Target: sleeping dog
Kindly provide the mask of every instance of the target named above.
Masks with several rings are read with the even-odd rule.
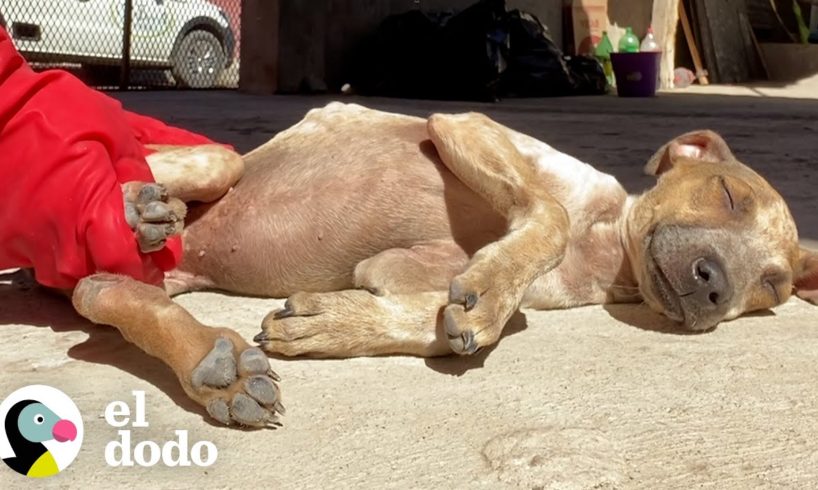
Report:
[[[172,367],[188,395],[224,424],[268,425],[282,408],[266,357],[230,329],[203,326],[169,296],[196,289],[219,289],[247,295],[289,297],[284,308],[268,315],[255,339],[265,350],[291,356],[345,357],[398,353],[426,356],[472,353],[497,341],[507,320],[520,307],[548,309],[612,302],[643,302],[690,330],[703,331],[749,311],[771,308],[786,301],[793,292],[814,302],[818,288],[818,255],[800,248],[795,224],[781,196],[760,176],[738,161],[720,136],[707,130],[681,135],[658,150],[644,168],[658,178],[655,187],[640,196],[629,196],[615,179],[539,141],[501,125],[480,114],[433,115],[427,119],[380,112],[355,105],[335,103],[309,112],[300,122],[242,158],[219,146],[163,147],[148,159],[159,186],[149,200],[173,198],[206,203],[190,207],[184,232],[184,261],[166,277],[164,290],[121,276],[97,273],[82,280],[72,294],[75,309],[90,320],[119,328],[125,338]],[[177,228],[158,229],[142,246],[158,245]]]

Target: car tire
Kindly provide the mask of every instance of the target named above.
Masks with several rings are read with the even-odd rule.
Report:
[[[187,88],[211,88],[215,86],[224,70],[226,58],[223,46],[217,37],[210,32],[203,30],[193,30],[185,35],[179,42],[172,57],[172,73],[178,85]]]

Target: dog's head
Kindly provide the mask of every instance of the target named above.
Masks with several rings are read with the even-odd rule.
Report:
[[[660,149],[644,168],[647,173],[658,176],[657,185],[636,200],[629,213],[627,241],[633,268],[643,299],[654,309],[694,330],[708,330],[721,322],[751,311],[771,308],[786,301],[794,291],[801,296],[814,302],[818,291],[818,254],[800,249],[795,223],[783,199],[763,178],[736,159],[723,139],[712,131],[697,131],[680,136]]]

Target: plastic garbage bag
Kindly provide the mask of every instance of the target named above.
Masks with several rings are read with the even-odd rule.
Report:
[[[499,97],[526,96],[543,96],[604,93],[606,88],[604,73],[596,60],[585,57],[566,57],[548,35],[547,30],[535,16],[518,10],[506,11],[505,0],[482,0],[457,14],[432,14],[416,10],[387,17],[358,50],[351,77],[353,89],[360,94],[416,98],[467,100],[494,100]]]

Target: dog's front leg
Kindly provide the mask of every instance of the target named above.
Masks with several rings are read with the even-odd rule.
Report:
[[[156,181],[166,187],[170,196],[185,202],[212,202],[223,196],[240,179],[244,172],[244,162],[240,155],[220,145],[211,144],[207,145],[187,146],[146,145],[156,152],[147,156],[146,160]]]
[[[249,346],[237,333],[229,329],[207,327],[196,320],[183,308],[172,301],[162,289],[139,282],[127,277],[108,274],[99,274],[83,279],[74,290],[72,301],[76,310],[83,316],[96,323],[110,325],[119,329],[124,338],[152,356],[159,358],[173,370],[188,395],[207,409],[208,413],[222,423],[252,426],[264,426],[276,421],[276,412],[283,411],[278,388],[274,382],[278,378],[270,369],[268,359],[260,349]]]
[[[554,199],[537,173],[534,163],[522,156],[510,140],[506,129],[480,114],[461,115],[434,115],[429,119],[428,130],[442,161],[460,180],[481,196],[509,222],[509,231],[505,237],[480,249],[472,258],[465,271],[454,278],[449,289],[449,303],[444,312],[444,323],[451,347],[457,353],[470,354],[497,341],[506,323],[519,306],[526,290],[537,277],[561,263],[566,246],[569,224],[567,213],[560,203]]]

